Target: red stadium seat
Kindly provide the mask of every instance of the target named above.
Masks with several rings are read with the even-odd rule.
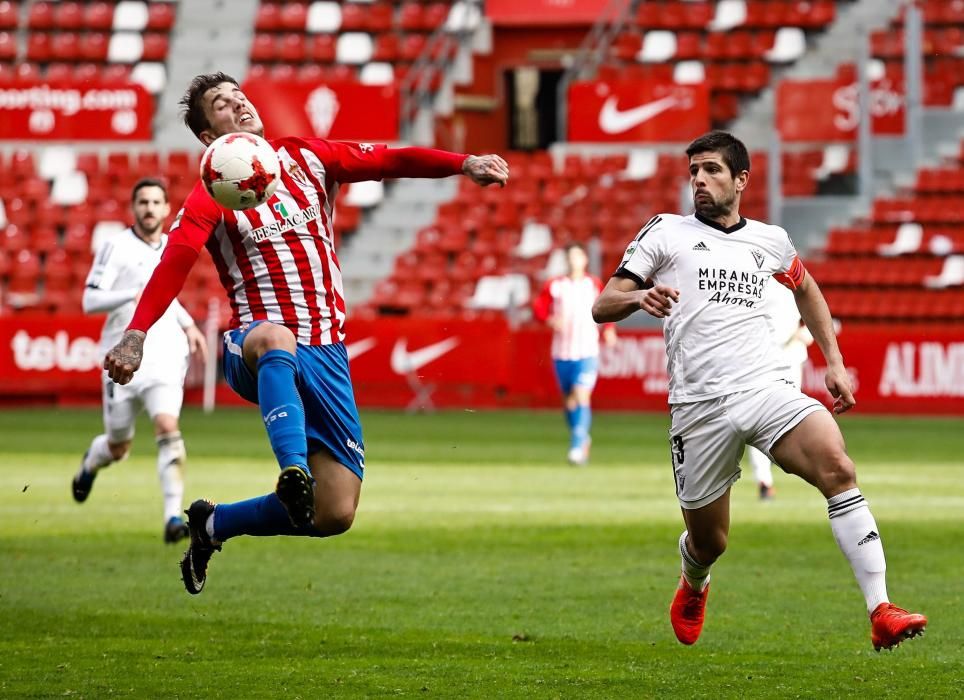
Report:
[[[51,30],[54,26],[54,4],[49,2],[37,2],[30,6],[28,17],[28,27],[33,30]]]
[[[309,60],[327,64],[334,63],[336,54],[336,41],[334,36],[321,34],[309,39],[307,50]]]
[[[151,2],[148,6],[148,16],[147,29],[150,30],[164,32],[170,32],[173,27],[175,18],[175,4],[166,2]]]
[[[249,57],[252,62],[269,62],[274,60],[275,54],[276,39],[274,35],[268,34],[256,34],[252,43]]]
[[[46,33],[32,33],[28,35],[26,56],[28,60],[43,63],[49,62],[52,58],[51,39],[51,35]]]
[[[270,69],[268,65],[260,63],[255,63],[250,65],[247,76],[250,80],[262,80],[267,78]]]
[[[87,62],[76,65],[74,76],[74,80],[79,83],[86,83],[97,79],[101,73],[101,68],[97,63]]]
[[[33,229],[30,238],[30,249],[36,252],[48,253],[58,248],[60,244],[59,237],[56,230],[53,226],[38,226]]]
[[[307,14],[307,8],[304,4],[298,3],[285,3],[280,12],[279,19],[280,29],[285,31],[294,32],[304,32],[306,28]]]
[[[65,63],[52,63],[47,66],[45,73],[45,79],[52,83],[69,83],[73,81],[73,66]]]
[[[442,25],[448,17],[450,7],[447,3],[441,2],[436,2],[427,6],[423,15],[423,29],[430,32],[433,31]]]
[[[19,25],[19,17],[20,9],[18,4],[4,0],[0,2],[0,30],[9,29],[16,29]]]
[[[399,48],[399,58],[404,61],[413,62],[418,58],[425,49],[426,41],[425,35],[419,34],[409,34],[404,37]]]
[[[75,62],[81,58],[79,50],[79,42],[78,35],[74,33],[62,33],[55,35],[51,43],[51,58],[58,61]]]
[[[13,62],[16,59],[18,50],[16,35],[12,33],[4,31],[0,33],[0,62],[5,61]]]
[[[323,66],[314,63],[310,63],[297,68],[296,78],[299,82],[313,84],[325,82],[326,72]],[[342,211],[339,208],[339,213]]]
[[[280,31],[282,27],[281,20],[281,11],[279,5],[273,4],[261,3],[258,8],[255,24],[255,30],[258,32],[273,32]]]
[[[58,3],[54,13],[54,26],[59,29],[64,30],[74,30],[81,29],[84,25],[84,9],[81,3],[68,0]]]
[[[377,33],[390,31],[393,27],[394,21],[394,9],[391,3],[385,2],[377,2],[371,6],[368,11],[367,16],[366,30],[372,33]]]
[[[169,49],[169,37],[165,34],[155,32],[151,32],[144,35],[143,40],[143,52],[141,58],[142,61],[153,61],[162,62],[166,60]]]
[[[424,24],[423,18],[424,10],[423,6],[416,0],[410,0],[401,6],[399,17],[399,26],[404,30],[408,32],[419,31],[423,28]]]
[[[114,8],[112,3],[104,2],[95,2],[86,6],[84,24],[87,29],[95,31],[101,31],[110,30],[112,27]]]
[[[374,61],[394,63],[397,60],[399,52],[399,40],[397,35],[393,33],[385,33],[375,36],[372,59]]]
[[[363,6],[355,3],[346,2],[342,4],[342,15],[341,32],[364,31],[367,25],[366,16],[366,11]]]
[[[307,55],[305,43],[305,37],[303,34],[289,33],[283,35],[278,51],[278,58],[283,61],[291,63],[300,63],[304,61]]]
[[[38,285],[41,269],[38,256],[29,250],[22,250],[17,253],[10,271],[6,294],[6,301],[8,305],[16,309],[20,309],[32,307],[39,303],[40,297],[38,291]]]
[[[124,64],[111,64],[103,67],[100,73],[101,80],[106,84],[113,86],[129,84],[132,71],[132,67]]]
[[[109,35],[97,32],[89,32],[81,35],[78,50],[78,54],[79,60],[85,61],[98,62],[106,61],[108,52],[109,40]]]
[[[271,67],[269,75],[271,80],[279,82],[285,82],[292,81],[296,79],[297,72],[295,67],[289,64],[277,64]]]

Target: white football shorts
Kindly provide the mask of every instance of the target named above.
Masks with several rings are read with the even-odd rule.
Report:
[[[703,401],[671,405],[670,443],[677,496],[683,509],[695,509],[708,505],[724,494],[727,488],[740,478],[740,465],[745,445],[751,445],[772,459],[770,450],[778,440],[813,412],[826,409],[820,402],[804,394],[786,381]]]
[[[178,383],[164,382],[154,379],[140,382],[134,381],[126,385],[115,384],[105,373],[103,380],[103,414],[105,430],[111,443],[123,442],[132,439],[135,433],[136,418],[142,407],[153,420],[159,414],[179,416],[183,401],[183,374],[170,377]]]

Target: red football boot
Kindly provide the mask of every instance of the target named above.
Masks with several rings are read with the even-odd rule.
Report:
[[[699,637],[703,626],[706,602],[708,594],[709,582],[699,592],[691,586],[682,575],[670,611],[671,622],[677,638],[682,644],[693,645]]]
[[[923,614],[910,613],[886,601],[877,606],[870,616],[872,624],[872,642],[876,652],[882,648],[891,649],[897,646],[903,641],[923,634],[928,620]]]

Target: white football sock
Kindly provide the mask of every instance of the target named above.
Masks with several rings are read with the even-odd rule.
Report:
[[[215,514],[213,510],[205,523],[205,529],[210,538],[212,542],[216,542],[214,527]]]
[[[755,481],[768,487],[773,487],[773,481],[772,468],[770,460],[763,452],[751,446],[747,450],[747,456],[752,468]]]
[[[828,499],[828,512],[833,533],[839,547],[849,562],[866,601],[868,612],[872,612],[881,602],[888,602],[885,577],[886,564],[878,527],[867,503],[856,487]]]
[[[95,473],[100,469],[110,465],[114,460],[109,448],[108,438],[105,433],[95,437],[92,442],[83,461],[83,469],[90,473]]]
[[[683,576],[692,588],[700,590],[709,582],[710,572],[710,567],[703,565],[696,561],[688,551],[686,544],[688,535],[688,531],[684,531],[680,537],[679,542],[679,547],[682,563],[681,567]]]
[[[171,432],[157,436],[158,454],[157,466],[164,502],[164,519],[165,523],[173,517],[182,517],[184,485],[183,476],[183,470],[186,464],[186,451],[180,432]]]

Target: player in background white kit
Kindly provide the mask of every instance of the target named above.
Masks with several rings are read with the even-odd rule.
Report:
[[[553,330],[551,357],[562,394],[566,419],[570,432],[569,463],[575,466],[585,465],[588,461],[591,442],[591,395],[598,375],[599,327],[592,318],[592,305],[602,288],[601,280],[587,273],[588,256],[584,247],[577,242],[566,246],[567,274],[548,279],[533,305],[533,312],[536,319],[547,323]],[[607,323],[603,328],[604,341],[609,345],[616,343],[615,326]]]
[[[153,422],[158,449],[157,469],[164,501],[164,542],[173,543],[189,535],[182,517],[184,484],[182,479],[187,453],[177,424],[183,398],[183,383],[188,365],[189,351],[206,356],[206,341],[187,311],[176,301],[147,336],[144,362],[135,380],[124,386],[116,384],[103,374],[103,409],[105,432],[94,438],[72,483],[73,498],[80,503],[86,500],[99,470],[127,457],[135,431],[136,416],[144,407]],[[99,347],[104,354],[120,339],[130,320],[142,290],[158,263],[167,241],[161,227],[170,212],[166,189],[160,180],[142,179],[134,187],[132,195],[133,226],[101,244],[86,282],[83,299],[85,313],[107,312]]]
[[[766,310],[772,326],[775,343],[789,366],[787,377],[797,389],[802,389],[803,366],[808,358],[807,347],[813,343],[813,336],[802,321],[792,292],[772,278],[766,288]],[[770,457],[751,445],[747,445],[747,454],[759,492],[760,500],[769,500],[774,497],[775,491]]]
[[[663,320],[667,351],[671,421],[670,443],[677,493],[686,527],[678,542],[683,572],[669,613],[674,631],[680,643],[695,644],[702,629],[710,579],[710,567],[726,550],[730,519],[730,487],[740,477],[740,463],[745,443],[760,448],[786,471],[814,485],[827,500],[832,533],[855,574],[870,615],[873,648],[890,648],[923,632],[928,619],[892,605],[887,596],[884,555],[879,528],[857,485],[854,464],[847,455],[842,434],[831,414],[816,400],[806,396],[784,379],[789,366],[777,351],[764,309],[766,285],[772,276],[792,290],[799,310],[827,362],[826,385],[835,400],[834,413],[843,413],[855,405],[851,383],[838,347],[829,310],[817,285],[801,263],[785,229],[740,217],[740,198],[749,181],[750,159],[744,144],[726,132],[711,132],[694,141],[686,150],[696,213],[688,216],[665,214],[652,218],[628,246],[623,261],[592,308],[597,322],[618,321],[641,309]]]

